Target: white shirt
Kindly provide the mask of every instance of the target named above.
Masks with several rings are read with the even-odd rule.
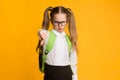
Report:
[[[65,32],[60,33],[55,30],[52,30],[56,36],[55,42],[53,47],[51,51],[47,54],[47,58],[45,62],[50,65],[63,66],[67,65],[71,65],[72,73],[73,71],[74,76],[76,76],[75,78],[77,77],[76,74],[77,76],[77,71],[76,67],[77,61],[76,50],[74,50],[72,49],[70,53],[70,57],[69,58],[68,46],[65,36],[66,35]],[[48,40],[49,34],[49,30],[48,32],[48,36],[44,43],[44,49],[45,51],[46,47]],[[77,79],[73,79],[76,80],[77,80]]]

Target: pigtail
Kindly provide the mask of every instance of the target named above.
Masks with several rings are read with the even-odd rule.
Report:
[[[49,16],[49,11],[52,11],[52,7],[48,7],[44,12],[43,20],[42,25],[42,29],[48,30],[49,28],[50,21]],[[41,44],[41,40],[39,40],[38,43],[37,48],[36,46],[36,51],[39,52],[42,47],[40,44]]]
[[[48,30],[49,28],[50,21],[49,16],[49,11],[52,11],[52,7],[48,7],[44,12],[43,20],[42,25],[42,29]]]
[[[73,12],[72,13],[71,9],[67,8],[68,12],[69,12],[68,17],[68,25],[70,36],[71,41],[74,49],[76,49],[78,53],[77,45],[78,37],[77,31],[76,28],[76,24]]]

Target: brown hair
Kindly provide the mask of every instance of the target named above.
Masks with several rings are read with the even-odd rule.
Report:
[[[58,6],[53,8],[52,7],[48,7],[44,12],[43,20],[42,25],[42,29],[48,30],[49,28],[50,20],[51,19],[52,21],[54,14],[61,13],[63,13],[67,15],[68,25],[68,27],[70,35],[70,39],[72,43],[73,48],[77,50],[78,51],[77,47],[77,43],[78,37],[76,27],[75,19],[73,13],[70,8],[66,8],[62,6]],[[40,48],[40,39],[37,47],[36,50],[39,48]],[[49,10],[50,12],[50,18],[49,17]]]

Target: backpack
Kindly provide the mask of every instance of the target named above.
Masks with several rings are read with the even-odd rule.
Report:
[[[42,73],[46,72],[45,71],[45,62],[47,55],[52,48],[53,48],[56,37],[56,35],[52,32],[54,31],[50,31],[49,37],[48,38],[48,42],[47,43],[45,52],[43,54],[43,47],[40,47],[39,50],[39,68]],[[70,56],[70,52],[72,45],[68,35],[65,35],[66,40],[68,45],[69,56]]]

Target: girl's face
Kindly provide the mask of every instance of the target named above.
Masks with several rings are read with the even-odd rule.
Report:
[[[65,27],[67,23],[67,19],[66,14],[62,13],[56,13],[58,14],[54,14],[52,22],[53,26],[55,30],[61,33],[62,32],[63,32]]]

